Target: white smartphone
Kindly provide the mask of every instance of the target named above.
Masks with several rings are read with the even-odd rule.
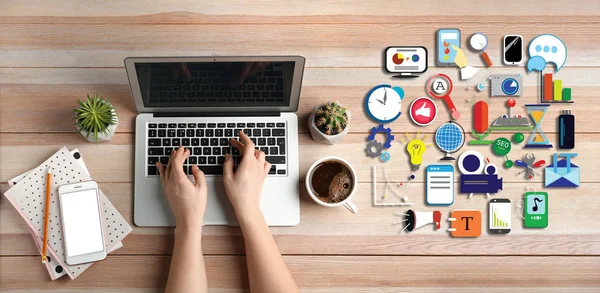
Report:
[[[61,217],[66,260],[66,264],[73,265],[106,259],[106,248],[103,230],[102,211],[97,182],[93,181],[87,181],[78,183],[59,186],[59,196]]]
[[[518,35],[504,35],[503,47],[504,51],[503,56],[503,60],[504,64],[509,65],[518,65],[522,63],[523,59],[523,40],[522,36]]]
[[[492,199],[489,203],[489,208],[488,212],[489,216],[488,220],[489,226],[489,232],[493,234],[508,234],[511,230],[511,203],[509,199],[497,198],[499,199]]]

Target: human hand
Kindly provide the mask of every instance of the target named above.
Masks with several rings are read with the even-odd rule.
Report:
[[[453,61],[459,68],[462,68],[466,66],[467,64],[467,60],[463,50],[455,45],[452,45],[452,49],[453,49],[457,52]]]
[[[183,163],[190,156],[190,151],[180,146],[177,150],[172,152],[167,166],[166,167],[158,161],[157,165],[160,175],[162,184],[168,201],[172,211],[175,216],[177,226],[196,228],[202,227],[202,223],[207,203],[207,187],[204,173],[195,164],[192,168],[192,172],[195,179],[195,183],[191,182],[183,170]]]
[[[266,161],[264,152],[256,150],[254,144],[245,133],[240,131],[239,135],[242,143],[232,138],[230,144],[242,153],[242,159],[235,174],[233,170],[234,161],[230,154],[226,154],[225,161],[223,167],[223,179],[225,190],[238,218],[242,215],[249,212],[260,211],[259,203],[264,181],[271,167],[270,163]]]
[[[181,63],[177,63],[171,64],[171,67],[169,73],[171,80],[176,81],[184,81],[186,82],[191,80],[191,74],[188,68],[186,63],[180,62]]]
[[[243,64],[240,66],[236,66],[231,72],[230,87],[236,87],[242,84],[248,77],[252,77],[258,73],[263,71],[269,66],[270,62],[248,62]]]

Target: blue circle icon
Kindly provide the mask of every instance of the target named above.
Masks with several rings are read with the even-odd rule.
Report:
[[[470,173],[474,173],[479,169],[482,162],[481,162],[477,156],[473,155],[467,155],[462,162],[462,164],[466,171]]]
[[[420,59],[419,55],[415,54],[416,55],[413,55],[411,59],[412,59],[413,62],[418,62]]]
[[[558,50],[556,46],[553,46],[551,49],[552,53],[557,53],[557,49]]]
[[[549,46],[545,45],[547,46],[544,46],[544,52],[549,52],[550,49]]]
[[[511,78],[506,78],[502,83],[501,88],[502,86],[502,91],[507,95],[513,95],[517,93],[519,89],[519,85],[517,81],[515,79]]]
[[[541,46],[540,45],[536,45],[535,50],[537,51],[535,52],[540,52],[541,50]]]

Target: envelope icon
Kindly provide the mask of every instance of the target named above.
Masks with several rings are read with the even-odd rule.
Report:
[[[579,187],[580,183],[580,168],[576,165],[571,163],[571,157],[577,156],[577,154],[569,153],[567,154],[554,154],[553,160],[553,164],[552,164],[545,168],[545,187]],[[561,157],[565,157],[565,159],[558,160],[559,155]]]

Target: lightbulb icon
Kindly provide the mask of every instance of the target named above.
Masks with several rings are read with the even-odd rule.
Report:
[[[418,139],[414,139],[409,141],[406,148],[408,153],[409,153],[410,159],[410,163],[411,161],[413,171],[414,171],[418,170],[422,162],[424,152],[426,151],[426,146],[424,142],[422,140]]]

